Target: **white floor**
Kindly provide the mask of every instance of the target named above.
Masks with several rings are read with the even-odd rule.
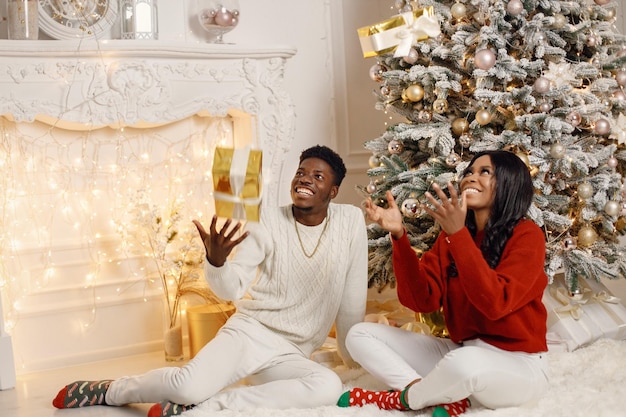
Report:
[[[157,367],[168,366],[174,366],[172,362],[165,362],[162,351],[149,354],[134,356],[102,362],[93,363],[86,365],[23,375],[18,375],[16,388],[8,390],[0,391],[0,416],[5,417],[109,417],[145,417],[151,404],[147,404],[119,407],[97,406],[66,410],[58,410],[52,406],[52,400],[63,386],[75,380],[86,380],[111,379],[126,375],[141,373]]]

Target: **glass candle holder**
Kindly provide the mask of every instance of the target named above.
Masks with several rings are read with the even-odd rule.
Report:
[[[38,39],[39,26],[38,23],[38,0],[7,0],[8,39],[15,40],[34,40]]]
[[[157,0],[121,0],[121,39],[135,39],[154,40],[158,39],[158,25]]]

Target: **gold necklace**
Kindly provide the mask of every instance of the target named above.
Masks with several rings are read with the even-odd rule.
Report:
[[[325,222],[324,226],[317,243],[312,253],[309,255],[306,251],[302,242],[297,223],[295,216],[293,216],[294,218],[294,224],[296,231],[299,243],[304,254],[307,258],[310,258],[314,256],[314,255],[317,251],[320,245],[322,237],[323,237],[324,233],[325,232],[329,222],[329,217],[328,213],[326,219],[325,217]]]

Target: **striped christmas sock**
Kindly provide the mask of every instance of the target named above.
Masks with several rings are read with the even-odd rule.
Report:
[[[196,405],[181,405],[166,401],[154,404],[148,411],[147,417],[166,417],[175,416],[179,415],[185,411],[192,409]]]
[[[470,404],[469,399],[465,399],[452,403],[446,404],[442,404],[435,407],[432,414],[432,417],[456,417],[462,414],[469,408]]]
[[[101,380],[97,381],[77,381],[70,384],[60,390],[52,402],[53,406],[59,409],[70,408],[76,408],[97,405],[106,405],[105,400],[105,394],[112,380]]]
[[[351,390],[344,393],[340,398],[337,404],[340,407],[361,406],[369,404],[376,404],[380,409],[387,410],[408,410],[410,409],[403,396],[403,391],[397,391],[393,390],[387,391],[370,391],[359,388],[352,388]]]

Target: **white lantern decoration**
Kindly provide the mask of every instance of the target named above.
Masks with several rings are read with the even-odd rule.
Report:
[[[121,39],[130,39],[153,40],[158,39],[158,27],[157,0],[121,0]]]

